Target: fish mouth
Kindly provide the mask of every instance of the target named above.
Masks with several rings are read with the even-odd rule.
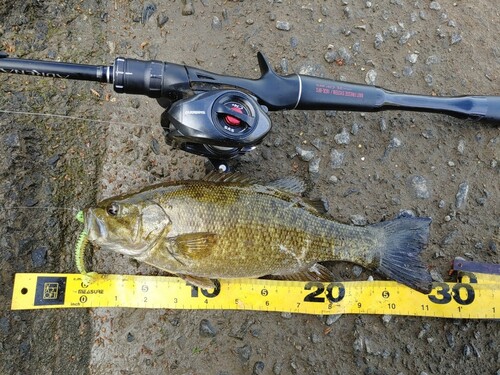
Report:
[[[89,241],[97,241],[100,239],[105,239],[108,235],[108,231],[104,222],[96,215],[92,209],[89,209],[84,212],[84,216],[85,230],[88,234]]]

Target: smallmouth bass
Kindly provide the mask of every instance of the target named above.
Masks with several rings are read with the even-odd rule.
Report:
[[[165,183],[154,185],[136,193],[109,198],[84,211],[85,228],[90,242],[106,251],[112,251],[129,256],[179,276],[192,284],[206,289],[215,287],[212,279],[255,278],[270,275],[283,279],[331,281],[333,276],[328,269],[317,262],[325,261],[346,261],[355,263],[424,293],[430,293],[432,280],[429,272],[420,259],[420,254],[428,239],[431,218],[403,217],[363,227],[340,224],[321,214],[314,203],[301,197],[303,183],[293,177],[264,184],[252,182],[238,175],[212,173],[202,180]]]

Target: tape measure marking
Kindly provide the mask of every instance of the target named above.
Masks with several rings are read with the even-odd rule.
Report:
[[[101,307],[165,308],[170,309],[221,309],[270,311],[312,314],[384,314],[456,318],[497,319],[500,312],[500,276],[468,273],[461,273],[458,283],[434,283],[432,291],[428,296],[392,281],[312,282],[282,281],[259,279],[225,280],[216,283],[216,288],[209,290],[202,289],[186,284],[181,278],[131,275],[98,275],[91,284],[84,282],[80,274],[16,274],[12,303],[12,309],[80,308]]]

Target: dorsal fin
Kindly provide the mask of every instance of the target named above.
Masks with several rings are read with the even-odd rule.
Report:
[[[252,184],[256,182],[249,177],[244,176],[242,173],[237,172],[223,173],[216,171],[212,171],[202,178],[203,181],[213,182],[226,183],[232,182],[233,183],[248,184]]]
[[[306,189],[306,184],[302,179],[292,176],[279,179],[266,184],[267,186],[295,195],[300,195],[304,193]]]

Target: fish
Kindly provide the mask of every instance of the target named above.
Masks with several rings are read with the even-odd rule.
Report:
[[[136,192],[109,198],[83,211],[85,230],[91,243],[104,251],[110,251],[125,255],[181,277],[191,284],[206,289],[214,288],[216,279],[257,278],[268,276],[279,279],[333,281],[333,273],[321,262],[332,261],[345,261],[354,263],[423,293],[431,293],[432,283],[430,272],[421,259],[421,253],[428,241],[431,218],[402,216],[394,219],[364,226],[356,226],[338,222],[326,214],[318,200],[304,199],[305,183],[296,177],[288,177],[267,183],[259,183],[236,173],[230,174],[213,172],[202,179],[168,182],[153,185]]]

